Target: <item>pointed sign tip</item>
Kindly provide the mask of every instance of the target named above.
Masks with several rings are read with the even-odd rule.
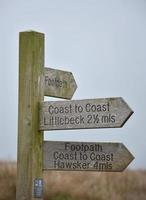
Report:
[[[125,119],[122,123],[120,127],[121,129],[128,120],[134,112],[134,111],[130,109],[131,110],[128,116],[127,115],[127,119],[126,117]]]
[[[120,128],[124,126],[124,125],[128,120],[134,112],[124,99],[121,97],[118,98],[120,99],[122,106],[123,104],[122,108],[123,106],[123,113],[125,117],[125,118],[122,122],[120,126],[119,125]]]
[[[124,148],[127,153],[125,154],[128,156],[126,160],[125,161],[125,165],[123,169],[121,170],[123,171],[128,167],[131,162],[132,164],[132,162],[135,158],[133,155],[124,144],[122,144]]]

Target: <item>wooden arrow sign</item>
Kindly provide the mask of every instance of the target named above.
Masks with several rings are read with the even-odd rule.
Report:
[[[58,101],[42,102],[40,108],[40,130],[59,130],[71,129],[104,128],[111,128],[122,127],[127,120],[132,114],[133,112],[129,106],[127,104],[121,97],[116,97],[118,98],[114,98],[92,99],[81,100],[65,101]]]
[[[59,97],[57,98],[71,99],[77,87],[77,85],[74,78],[72,73],[67,71],[58,70],[50,68],[44,68],[44,76],[45,88],[44,95],[46,96]]]
[[[44,157],[43,166],[44,170],[67,170],[76,171],[80,170],[91,171],[119,172],[124,170],[134,158],[133,156],[128,150],[122,143],[99,143],[67,142],[59,142],[45,141],[43,145],[43,153]]]

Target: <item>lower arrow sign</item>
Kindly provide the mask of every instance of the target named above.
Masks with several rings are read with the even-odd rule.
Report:
[[[43,145],[44,161],[44,167],[43,165],[44,170],[59,170],[80,171],[94,171],[115,172],[119,172],[124,170],[134,158],[133,156],[128,150],[122,143],[100,143],[78,142],[63,142],[49,141],[45,141]]]

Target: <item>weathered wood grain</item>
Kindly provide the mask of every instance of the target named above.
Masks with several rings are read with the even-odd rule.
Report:
[[[48,141],[44,141],[43,146],[43,153],[44,157],[43,166],[44,170],[59,170],[80,171],[93,171],[114,172],[119,172],[124,170],[134,158],[133,156],[128,150],[122,143],[106,143],[74,142],[70,142]]]
[[[39,129],[39,105],[42,100],[43,102],[44,92],[43,72],[44,68],[44,34],[32,31],[28,32],[21,32],[19,42],[19,105],[18,128],[18,146],[17,177],[17,189],[16,200],[33,200],[38,198],[33,198],[34,182],[35,179],[42,178],[42,150],[43,132],[38,131]]]
[[[67,71],[65,71],[49,68],[44,68],[44,86],[45,84],[44,94],[45,96],[49,96],[66,99],[71,99],[77,87],[77,85],[74,78],[72,73]]]
[[[72,129],[76,129],[99,128],[113,128],[122,127],[124,124],[132,114],[133,112],[129,106],[127,104],[121,97],[116,97],[118,98],[112,98],[90,99],[81,100],[61,101],[57,101],[43,102],[41,103],[40,112],[40,130],[51,130]]]

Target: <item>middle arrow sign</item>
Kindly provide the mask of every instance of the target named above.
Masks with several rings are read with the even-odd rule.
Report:
[[[57,130],[72,129],[105,128],[115,128],[122,127],[124,124],[132,114],[133,112],[129,106],[127,104],[121,97],[116,97],[118,98],[113,98],[91,99],[82,100],[62,101],[58,101],[42,102],[40,106],[40,130]]]

